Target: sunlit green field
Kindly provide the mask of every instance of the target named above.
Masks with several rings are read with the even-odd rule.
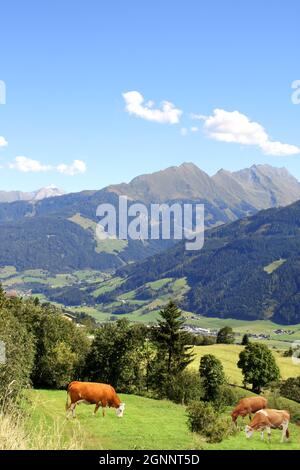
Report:
[[[76,435],[77,448],[84,449],[110,450],[117,449],[123,450],[140,449],[169,450],[200,449],[282,449],[291,450],[300,448],[300,432],[298,426],[291,424],[290,429],[291,437],[289,442],[280,444],[281,431],[277,430],[272,431],[271,443],[260,441],[260,433],[255,433],[251,440],[247,440],[242,429],[246,422],[241,421],[241,430],[235,435],[217,444],[208,444],[199,435],[191,433],[188,429],[185,407],[165,400],[159,401],[132,395],[119,395],[126,404],[126,410],[123,418],[117,418],[114,410],[108,409],[104,419],[100,409],[96,417],[92,416],[93,406],[81,405],[77,407],[77,414],[75,419],[66,420],[65,413],[65,407],[66,391],[59,391],[36,390],[28,392],[30,401],[27,405],[29,416],[27,423],[27,432],[32,436],[41,430],[50,436],[54,433],[61,433],[60,440],[67,443]]]
[[[240,385],[242,385],[242,375],[241,370],[236,366],[239,358],[239,354],[243,347],[235,344],[231,345],[215,344],[217,345],[205,346],[200,346],[193,348],[196,355],[195,359],[191,366],[189,366],[198,371],[201,357],[206,354],[213,354],[221,360],[227,377],[230,383]],[[277,363],[280,369],[281,375],[284,380],[290,377],[300,376],[300,365],[294,365],[290,357],[283,357],[280,351],[273,351]]]

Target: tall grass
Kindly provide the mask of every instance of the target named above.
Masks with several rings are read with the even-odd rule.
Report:
[[[81,435],[80,431],[76,425],[72,431],[72,434],[66,438],[63,427],[63,423],[58,421],[54,420],[50,429],[45,420],[41,422],[33,428],[29,426],[32,410],[26,412],[20,404],[24,398],[19,396],[17,400],[10,400],[10,387],[1,398],[0,413],[0,451],[7,450],[73,450],[82,448],[80,441],[78,439]]]

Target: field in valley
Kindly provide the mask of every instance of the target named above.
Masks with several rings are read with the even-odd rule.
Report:
[[[77,406],[77,417],[73,420],[66,420],[65,409],[66,391],[33,390],[28,392],[29,397],[27,431],[32,435],[41,429],[51,437],[53,433],[60,434],[61,442],[68,446],[72,440],[75,444],[75,448],[84,449],[110,450],[117,449],[152,449],[156,450],[213,449],[253,449],[271,450],[282,449],[291,450],[300,448],[300,428],[294,424],[290,425],[291,438],[289,442],[280,444],[281,431],[273,429],[271,443],[261,441],[259,432],[255,434],[251,440],[247,440],[242,430],[235,435],[217,444],[208,444],[197,435],[189,432],[185,408],[165,400],[161,401],[130,395],[120,395],[122,400],[126,403],[126,410],[123,419],[116,418],[114,410],[109,409],[104,419],[100,409],[97,417],[92,416],[93,407],[85,405]],[[240,425],[245,425],[241,420]]]

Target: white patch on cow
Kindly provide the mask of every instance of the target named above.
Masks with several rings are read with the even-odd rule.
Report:
[[[247,438],[250,438],[253,434],[254,430],[248,425],[246,425],[245,428],[245,433]]]
[[[266,410],[262,409],[260,410],[256,413],[260,413],[264,415],[264,416],[268,416],[268,412],[267,414]]]
[[[121,403],[117,409],[116,408],[116,413],[118,417],[123,417],[124,412],[125,408],[125,403]]]

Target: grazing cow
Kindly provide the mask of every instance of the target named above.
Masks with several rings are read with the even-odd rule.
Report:
[[[264,409],[267,407],[267,402],[266,398],[262,397],[248,397],[240,400],[232,412],[231,417],[232,415],[232,420],[235,424],[239,416],[245,417],[248,414],[251,420],[251,414],[254,413],[259,410]]]
[[[267,430],[269,441],[271,437],[271,428],[276,429],[282,429],[282,433],[281,442],[289,438],[289,432],[288,427],[290,419],[290,415],[287,411],[283,410],[267,409],[263,409],[256,412],[250,424],[245,427],[246,438],[250,438],[254,431],[261,431],[261,436],[264,440],[264,431]]]
[[[94,416],[101,405],[103,416],[105,416],[105,410],[106,406],[115,408],[118,417],[122,417],[125,409],[125,404],[121,402],[115,390],[111,385],[99,383],[85,382],[73,381],[68,385],[67,392],[67,397],[66,406],[67,416],[68,418],[71,411],[74,419],[75,415],[75,409],[76,405],[82,403],[91,404],[95,404]]]

